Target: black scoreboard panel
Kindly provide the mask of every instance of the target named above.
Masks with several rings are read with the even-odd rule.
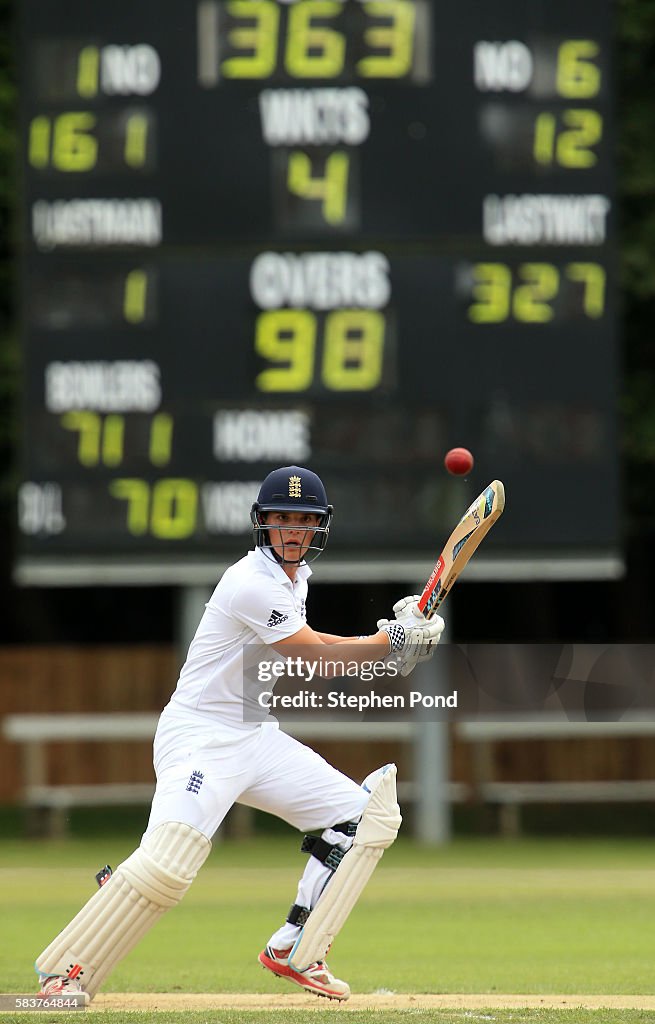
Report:
[[[334,557],[383,559],[389,554],[430,559],[452,523],[454,483],[440,466],[446,447],[466,443],[477,457],[465,500],[495,476],[505,480],[509,498],[503,525],[484,547],[512,555],[616,551],[619,542],[615,422],[616,360],[610,3],[556,0],[546,6],[515,2],[438,4],[426,0],[236,0],[98,5],[26,0],[21,6],[24,245],[22,284],[25,358],[24,475],[18,510],[24,558],[219,558],[244,550],[255,484],[276,464],[307,463],[322,475],[338,512],[330,545]]]
[[[427,0],[301,0],[289,4],[266,0],[202,0],[197,4],[113,4],[104,9],[80,3],[28,5],[35,11],[25,93],[30,109],[27,126],[27,171],[41,202],[32,208],[34,241],[43,247],[50,245],[56,222],[93,217],[88,208],[53,206],[58,201],[118,197],[148,198],[159,204],[166,245],[216,244],[217,240],[272,242],[352,237],[392,240],[474,237],[479,234],[482,200],[498,193],[607,194],[610,184],[608,5],[560,0],[531,21],[529,4],[435,4]],[[62,7],[72,35],[66,39],[62,25]],[[492,200],[488,200],[488,232],[493,230]]]

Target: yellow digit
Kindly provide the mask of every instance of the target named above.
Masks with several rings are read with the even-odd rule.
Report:
[[[123,314],[128,323],[135,324],[141,323],[145,319],[146,311],[148,279],[147,273],[140,269],[135,269],[127,274],[125,281],[123,300]]]
[[[103,418],[93,411],[72,411],[63,415],[61,419],[62,425],[65,429],[79,432],[78,449],[78,458],[81,464],[87,467],[97,466],[100,462],[108,466],[119,465],[123,457],[124,416],[115,414],[111,414]]]
[[[80,52],[78,58],[77,83],[77,92],[79,96],[86,99],[96,97],[98,90],[100,55],[98,47],[94,46],[86,46]]]
[[[345,55],[345,39],[343,35],[325,26],[317,26],[312,23],[313,18],[336,18],[342,9],[342,3],[331,0],[298,0],[293,7],[289,8],[285,65],[289,74],[298,78],[335,78],[343,71]]]
[[[558,163],[565,167],[576,168],[584,168],[596,165],[598,157],[589,148],[601,141],[603,130],[603,118],[597,111],[589,109],[570,109],[563,112],[563,121],[569,128],[561,133],[558,139],[556,150]]]
[[[259,373],[256,379],[256,386],[260,391],[283,392],[305,391],[312,383],[316,337],[316,318],[310,311],[298,309],[282,309],[262,313],[257,317],[255,344],[255,352],[272,363],[282,364]]]
[[[28,144],[28,158],[31,165],[39,169],[47,168],[50,164],[57,170],[68,172],[84,172],[92,169],[97,161],[98,144],[96,139],[91,133],[97,122],[96,116],[86,112],[68,112],[55,117],[53,121],[44,115],[34,118],[30,124]]]
[[[329,155],[325,162],[325,172],[323,177],[312,176],[312,164],[308,155],[300,151],[294,151],[289,156],[288,164],[287,183],[290,192],[305,199],[322,201],[321,209],[326,222],[332,225],[338,225],[344,222],[346,214],[349,173],[349,156],[342,152],[336,152]]]
[[[72,112],[59,115],[54,121],[52,153],[52,165],[58,170],[69,172],[81,172],[91,170],[96,165],[98,145],[96,138],[89,133],[96,127],[97,119],[93,114],[86,112]]]
[[[198,487],[192,480],[171,478],[159,480],[153,487],[151,522],[151,531],[154,536],[163,539],[180,539],[190,536],[195,530],[197,517]]]
[[[136,113],[129,116],[126,121],[125,130],[124,158],[127,165],[134,168],[144,167],[147,156],[148,132],[148,118],[144,114]]]
[[[555,313],[548,302],[557,295],[559,287],[559,272],[554,265],[546,263],[526,263],[519,266],[519,273],[525,283],[516,287],[513,300],[513,314],[518,321],[536,323],[542,323],[550,321]]]
[[[578,262],[567,264],[566,273],[569,279],[583,284],[583,311],[589,318],[598,318],[603,315],[605,306],[605,292],[606,274],[604,268],[595,263]]]
[[[79,432],[77,456],[81,464],[87,467],[96,466],[100,460],[100,444],[102,425],[100,416],[96,413],[89,411],[72,411],[63,415],[61,419],[62,426],[68,430]]]
[[[150,489],[146,481],[136,478],[119,478],[110,482],[109,487],[110,494],[115,498],[128,501],[127,514],[127,526],[130,533],[137,536],[145,534],[148,529],[148,512],[150,496]]]
[[[371,310],[341,309],[332,312],[326,317],[324,350],[322,368],[322,379],[326,388],[337,391],[369,391],[379,386],[382,376],[384,345],[385,319],[381,313]]]
[[[102,461],[105,466],[116,466],[121,463],[123,458],[124,422],[124,416],[115,414],[109,414],[105,419],[103,427],[102,444]]]
[[[543,112],[537,116],[535,123],[535,127],[533,151],[534,158],[538,163],[546,166],[552,164],[554,155],[556,132],[556,120],[554,114],[547,112]]]
[[[512,277],[510,268],[503,263],[478,263],[473,266],[472,270],[474,282],[471,290],[474,301],[468,308],[468,318],[475,323],[497,323],[502,322],[508,318],[510,310],[510,301]]]
[[[51,123],[49,117],[39,116],[33,119],[30,124],[28,144],[28,159],[30,164],[37,169],[42,169],[48,167],[50,160],[51,130]]]
[[[150,432],[149,457],[152,465],[163,466],[170,462],[172,446],[173,427],[174,423],[173,417],[165,413],[158,413],[153,417]]]
[[[276,63],[279,20],[279,7],[273,0],[233,0],[227,4],[227,12],[236,19],[254,20],[254,26],[236,28],[229,31],[229,44],[236,49],[253,52],[225,59],[221,65],[221,73],[228,78],[263,79],[274,73]]]
[[[391,19],[391,25],[369,27],[365,33],[365,41],[372,49],[385,49],[389,53],[371,55],[358,61],[357,68],[362,77],[383,78],[401,78],[411,70],[414,43],[415,7],[406,0],[375,0],[363,4],[366,13],[369,17]]]
[[[535,129],[533,153],[536,161],[541,164],[547,166],[555,162],[564,167],[573,168],[583,168],[593,166],[597,161],[597,157],[590,148],[601,140],[603,132],[603,119],[599,113],[590,109],[566,109],[561,116],[566,128],[558,133],[555,114],[545,112],[539,114],[535,122]]]
[[[601,81],[601,71],[593,59],[599,55],[599,45],[592,40],[567,40],[560,45],[558,52],[556,80],[556,88],[559,95],[572,98],[591,98],[599,93]]]

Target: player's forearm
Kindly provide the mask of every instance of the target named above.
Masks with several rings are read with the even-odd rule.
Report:
[[[386,633],[377,632],[371,636],[346,638],[330,636],[324,642],[329,648],[329,655],[325,656],[326,662],[345,662],[359,665],[373,661],[382,660],[390,653],[389,639]],[[326,673],[318,672],[325,677],[329,677],[329,666]]]
[[[390,653],[390,641],[387,633],[381,630],[369,636],[361,637],[342,637],[331,634],[320,634],[306,624],[297,633],[274,644],[274,648],[285,657],[298,657],[302,659],[311,659],[319,655],[327,660],[347,662],[359,665],[372,661],[384,659]],[[323,654],[322,648],[328,648]]]
[[[337,635],[324,633],[316,631],[317,635],[324,644],[331,645],[343,642],[350,642],[358,640],[360,638],[355,636],[347,637]]]

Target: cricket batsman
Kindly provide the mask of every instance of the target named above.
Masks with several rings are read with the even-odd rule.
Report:
[[[395,765],[388,765],[371,773],[360,787],[308,747],[281,731],[277,721],[262,710],[252,686],[244,686],[244,652],[248,644],[267,645],[282,658],[301,651],[318,655],[329,648],[330,660],[361,664],[394,656],[404,675],[433,652],[445,625],[438,615],[428,621],[414,613],[417,596],[405,597],[394,606],[395,618],[381,620],[372,635],[344,637],[318,632],[307,623],[305,608],[312,562],[326,547],[333,511],[320,478],[309,469],[293,466],[275,469],[264,479],[251,511],[255,547],[225,572],[206,605],[174,692],[160,718],[154,742],[154,760],[157,782],[148,824],[140,844],[35,960],[43,995],[80,995],[88,1004],[114,967],[130,952],[164,912],[180,902],[211,850],[211,839],[235,801],[274,814],[306,834],[301,849],[309,855],[289,913],[258,956],[264,968],[320,996],[346,1001],[351,993],[348,984],[333,975],[324,958],[385,849],[393,843],[402,820],[396,798]]]

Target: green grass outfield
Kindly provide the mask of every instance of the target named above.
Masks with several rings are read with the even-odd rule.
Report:
[[[487,993],[491,1004],[499,993],[544,994],[655,995],[655,844],[652,840],[529,840],[517,842],[468,839],[436,851],[420,849],[400,840],[385,856],[329,957],[332,970],[349,981],[354,993]],[[326,1024],[346,1011],[349,1024],[360,1021],[390,1024],[418,1017],[448,1022],[560,1020],[582,1024],[655,1020],[655,1014],[646,1010],[424,1010],[353,1010],[322,1003],[264,972],[256,962],[257,954],[291,905],[303,860],[295,834],[217,845],[182,904],[164,918],[108,979],[104,992],[165,993],[299,993],[307,1009],[160,1011],[155,1020],[181,1024],[298,1021],[317,1016]],[[32,960],[95,889],[94,873],[107,861],[116,866],[133,846],[122,837],[114,842],[103,839],[50,842],[0,841],[0,989],[8,993],[33,991]],[[93,1011],[94,1024],[110,1021],[153,1019],[153,1013]],[[45,1018],[61,1021],[77,1015],[49,1014]],[[26,1018],[3,1013],[1,1021]]]

